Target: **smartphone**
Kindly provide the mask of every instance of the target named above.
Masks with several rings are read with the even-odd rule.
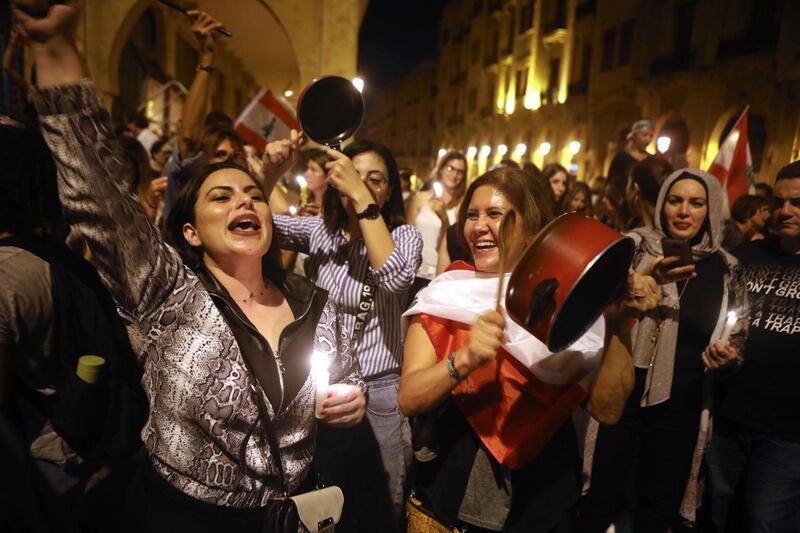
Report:
[[[692,251],[688,241],[684,239],[664,238],[661,241],[664,257],[679,256],[679,261],[670,266],[674,267],[685,266],[693,263]]]

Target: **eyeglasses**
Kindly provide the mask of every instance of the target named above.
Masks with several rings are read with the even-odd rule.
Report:
[[[368,185],[368,187],[377,192],[381,191],[388,185],[388,181],[385,177],[376,175],[369,175],[361,179]]]
[[[444,170],[450,173],[456,173],[459,175],[464,176],[466,175],[466,171],[467,170],[454,167],[451,165],[445,165]]]

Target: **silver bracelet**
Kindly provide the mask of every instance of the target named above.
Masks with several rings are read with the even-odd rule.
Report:
[[[455,363],[456,351],[453,351],[449,356],[447,360],[447,368],[449,375],[455,379],[455,380],[460,382],[462,379],[458,372],[455,368]]]

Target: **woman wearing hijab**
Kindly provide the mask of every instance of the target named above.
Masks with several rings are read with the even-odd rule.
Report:
[[[582,504],[580,531],[604,531],[619,513],[624,494],[631,481],[636,484],[637,501],[633,503],[634,531],[679,531],[687,523],[693,522],[701,496],[697,489],[700,462],[709,437],[712,373],[705,371],[727,366],[740,358],[746,332],[745,287],[738,274],[735,258],[721,248],[722,191],[717,179],[698,169],[681,169],[671,174],[662,184],[656,204],[654,228],[639,228],[628,234],[638,244],[634,264],[637,271],[656,263],[655,276],[662,288],[662,300],[659,306],[642,317],[633,333],[633,355],[636,372],[635,386],[619,423],[615,426],[600,425],[592,458],[584,467],[591,475],[591,487]],[[679,257],[663,257],[662,241],[665,237],[686,240],[691,248],[692,264],[679,266]],[[728,343],[720,340],[730,310],[739,314]]]

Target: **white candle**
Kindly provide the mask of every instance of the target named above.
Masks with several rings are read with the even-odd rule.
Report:
[[[315,417],[320,418],[322,407],[328,395],[329,380],[330,376],[328,371],[329,363],[328,354],[315,350],[312,355],[311,368],[312,376],[316,384],[315,405]]]
[[[727,344],[733,327],[737,320],[737,315],[735,311],[731,311],[727,313],[727,318],[721,335],[719,341],[724,344]]]
[[[436,198],[441,198],[443,195],[444,190],[442,184],[438,181],[433,183],[433,188],[434,194]]]
[[[300,202],[301,206],[305,206],[308,202],[308,183],[306,179],[303,175],[298,175],[295,179],[297,183],[300,187]]]

